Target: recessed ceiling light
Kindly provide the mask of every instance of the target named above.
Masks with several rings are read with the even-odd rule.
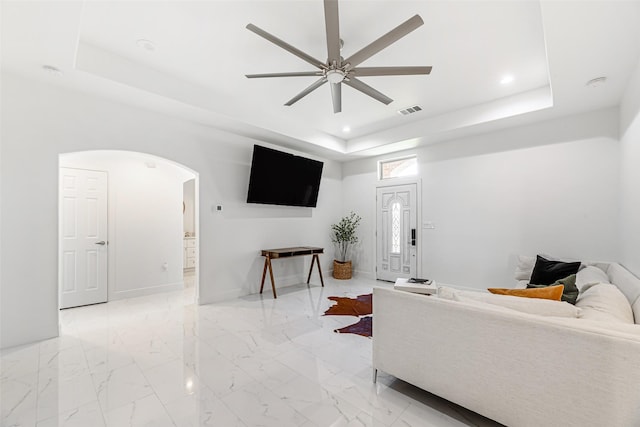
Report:
[[[514,81],[514,77],[511,75],[504,75],[500,81],[501,84],[505,85],[513,82]]]
[[[43,65],[42,68],[44,71],[52,75],[59,76],[60,76],[63,74],[61,70],[56,67],[49,65]]]
[[[351,131],[351,128],[348,126],[344,126],[342,129],[343,132],[347,133]]]
[[[155,46],[153,42],[149,40],[145,39],[139,39],[138,41],[137,39],[137,44],[140,48],[145,50],[151,52],[155,51]]]
[[[594,88],[602,85],[606,82],[607,78],[604,76],[600,76],[602,77],[599,77],[589,80],[586,84],[587,87]]]

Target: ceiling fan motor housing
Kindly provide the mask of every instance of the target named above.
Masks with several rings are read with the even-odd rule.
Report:
[[[343,71],[339,69],[332,69],[326,72],[326,77],[329,82],[335,84],[341,83],[345,78],[347,74]]]

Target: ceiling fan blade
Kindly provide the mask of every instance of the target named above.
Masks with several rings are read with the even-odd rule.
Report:
[[[358,77],[367,76],[377,76],[400,75],[429,75],[433,67],[429,66],[398,66],[396,67],[361,67],[351,70],[352,74]]]
[[[322,71],[311,71],[309,72],[296,72],[274,73],[252,74],[244,75],[248,78],[260,78],[281,77],[287,77],[310,76],[322,76]]]
[[[416,15],[406,21],[357,52],[342,62],[351,64],[350,68],[353,68],[372,56],[421,26],[424,22],[419,15]]]
[[[370,86],[359,80],[353,77],[348,80],[343,80],[343,84],[344,83],[353,88],[387,105],[393,101],[393,100]]]
[[[324,4],[325,22],[327,43],[328,61],[330,65],[336,62],[337,66],[340,66],[340,47],[339,20],[338,0],[324,0]]]
[[[290,106],[304,97],[328,81],[325,77],[322,77],[291,99],[284,105],[289,106]]]
[[[305,53],[300,50],[267,32],[252,24],[248,24],[246,28],[260,36],[284,49],[293,54],[297,56],[307,62],[321,69],[326,68],[326,64],[323,62]]]
[[[341,112],[341,83],[331,83],[330,85],[331,89],[331,93],[333,106],[333,113],[337,113]]]

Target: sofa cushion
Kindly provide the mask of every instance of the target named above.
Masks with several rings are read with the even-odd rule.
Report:
[[[446,295],[438,296],[438,298],[447,300],[466,305],[485,310],[489,310],[509,314],[518,313],[522,313],[521,311],[512,309],[512,308],[501,305],[488,303],[483,301],[470,298],[463,297],[456,295],[455,298],[452,294]]]
[[[550,285],[556,281],[573,274],[577,273],[581,264],[580,262],[566,262],[549,260],[539,255],[538,254],[532,273],[530,281],[531,284],[546,285]]]
[[[625,295],[614,285],[609,283],[599,283],[584,287],[579,296],[575,306],[582,310],[580,316],[581,318],[595,321],[610,322],[634,323],[634,317],[631,306]]]
[[[607,271],[611,283],[615,284],[627,298],[630,304],[634,304],[640,297],[640,280],[629,271],[619,264],[617,263],[611,263]],[[636,317],[640,316],[640,312],[635,312]]]
[[[576,273],[555,282],[550,286],[564,285],[563,293],[561,299],[563,301],[569,302],[571,304],[575,304],[579,292],[576,286]],[[528,284],[526,288],[540,288],[548,286],[546,285],[542,285]]]
[[[608,283],[609,279],[606,273],[601,269],[595,266],[587,266],[576,274],[576,286],[581,292],[585,285],[589,284],[598,283]]]
[[[538,288],[517,289],[501,288],[488,288],[488,291],[493,294],[514,296],[519,297],[546,299],[560,301],[562,297],[564,286],[562,285],[556,285],[554,286],[545,286]]]
[[[580,309],[568,303],[544,299],[528,298],[523,298],[514,296],[493,294],[485,292],[473,291],[462,291],[447,287],[442,286],[438,288],[438,297],[442,298],[466,303],[475,302],[498,306],[525,313],[544,316],[565,317],[571,317],[575,318],[579,317]]]

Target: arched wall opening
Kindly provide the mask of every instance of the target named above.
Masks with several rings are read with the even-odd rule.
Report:
[[[106,255],[106,296],[108,301],[182,289],[186,284],[194,284],[196,302],[199,293],[198,254],[199,221],[198,216],[198,173],[183,165],[168,159],[140,152],[115,150],[93,150],[59,154],[59,166],[61,171],[103,171],[107,180],[106,192],[107,196],[106,218],[107,246],[97,249]],[[65,228],[62,195],[64,190],[61,178],[59,208],[59,275],[60,307],[65,309],[64,299],[68,292],[64,273],[67,269],[63,248]],[[187,241],[189,242],[192,266],[186,265]]]

